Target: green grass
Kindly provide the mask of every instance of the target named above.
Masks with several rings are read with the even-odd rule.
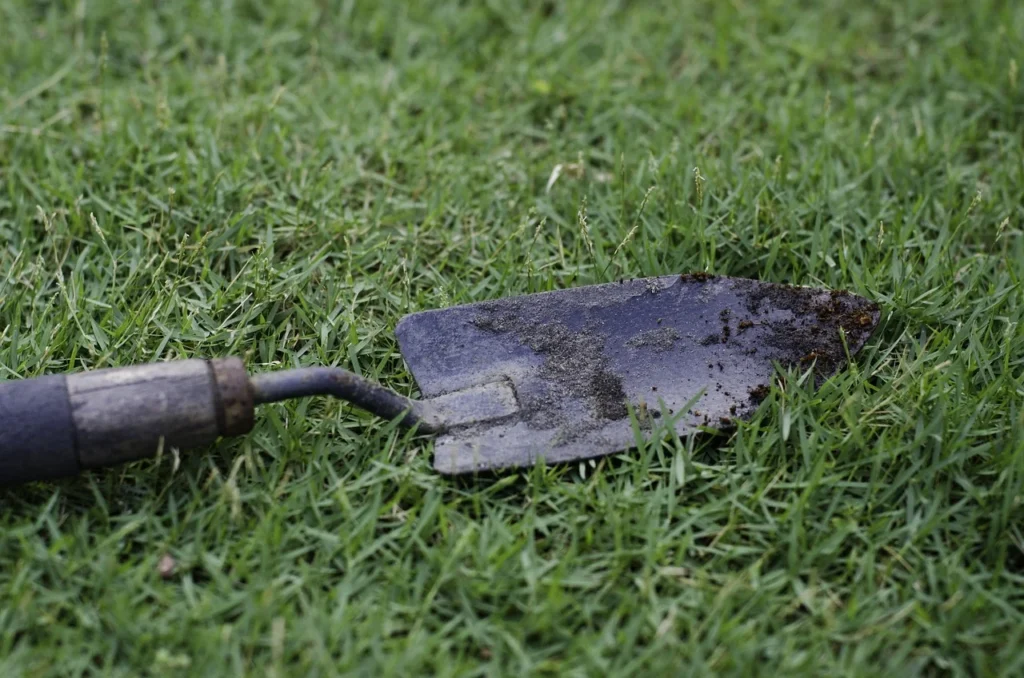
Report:
[[[702,447],[669,441],[593,464],[535,470],[494,481],[452,482],[431,472],[431,443],[335,401],[268,406],[248,439],[61,482],[0,491],[0,671],[1,675],[466,675],[514,674],[1017,675],[1024,673],[1024,296],[1024,3],[996,1],[819,2],[515,1],[168,2],[0,0],[0,379],[194,356],[243,355],[255,370],[310,363],[346,366],[410,394],[416,391],[392,337],[397,319],[414,310],[636,276],[695,271],[849,288],[883,304],[883,325],[854,366],[816,392],[790,378],[726,444]],[[164,553],[178,562],[170,580],[157,574]]]

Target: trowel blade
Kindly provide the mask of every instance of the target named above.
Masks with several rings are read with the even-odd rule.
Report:
[[[680,436],[703,429],[728,427],[734,419],[751,415],[766,392],[776,364],[815,369],[820,380],[832,375],[869,339],[881,316],[876,304],[850,293],[699,274],[639,279],[528,295],[412,314],[402,319],[396,330],[400,349],[425,399],[499,382],[509,384],[518,406],[503,418],[464,423],[444,433],[436,440],[434,466],[440,473],[453,474],[533,465],[538,459],[552,463],[595,457],[636,447],[636,429],[644,436],[651,418],[669,417]],[[627,402],[637,416],[630,418]]]

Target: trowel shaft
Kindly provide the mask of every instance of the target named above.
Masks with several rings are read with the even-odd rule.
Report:
[[[254,409],[257,404],[310,395],[330,395],[348,400],[373,413],[388,418],[403,416],[401,423],[428,431],[440,430],[441,423],[427,404],[413,401],[354,374],[337,368],[304,368],[249,377],[240,358],[208,360],[195,359],[0,382],[0,486],[74,475],[82,471],[154,456],[161,450],[194,448],[207,445],[222,437],[244,435],[253,428]]]

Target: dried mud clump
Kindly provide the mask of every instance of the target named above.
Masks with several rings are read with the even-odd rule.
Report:
[[[770,394],[770,390],[767,384],[760,384],[749,390],[750,401],[756,404],[760,403]]]

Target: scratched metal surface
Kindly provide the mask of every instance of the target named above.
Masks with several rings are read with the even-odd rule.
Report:
[[[452,428],[435,442],[435,469],[448,474],[531,465],[539,458],[551,463],[594,457],[636,447],[636,434],[647,435],[644,422],[666,417],[681,436],[705,427],[722,428],[754,412],[774,372],[774,364],[814,366],[821,380],[845,365],[841,326],[851,355],[865,344],[879,320],[879,307],[864,298],[841,291],[786,286],[743,279],[694,275],[642,279],[549,292],[412,314],[402,319],[396,331],[402,353],[424,397],[430,398],[497,381],[511,383],[519,409],[504,418]]]

